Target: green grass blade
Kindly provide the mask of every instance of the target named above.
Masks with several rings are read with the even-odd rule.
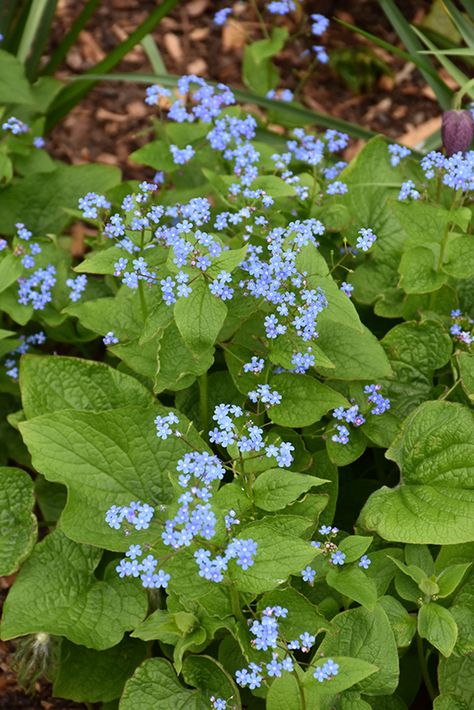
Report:
[[[41,71],[41,74],[53,74],[60,66],[70,49],[76,41],[79,34],[85,26],[102,0],[88,0],[80,13],[67,33],[62,41],[53,53],[49,61]]]
[[[474,27],[472,23],[467,21],[462,13],[459,11],[451,0],[442,0],[443,5],[452,21],[468,46],[474,51]]]
[[[165,65],[156,43],[151,35],[147,35],[141,42],[143,48],[149,60],[153,70],[157,75],[162,75],[168,73]]]
[[[284,108],[286,113],[304,121],[310,121],[316,125],[326,128],[332,128],[347,133],[353,137],[367,140],[378,134],[372,131],[346,121],[339,119],[299,106],[285,103]],[[168,88],[176,88],[179,77],[168,74],[164,75],[152,75],[137,73],[116,73],[110,74],[97,75],[95,80],[119,81],[128,82],[132,81],[137,83],[148,84],[158,83]],[[266,109],[282,109],[282,103],[252,93],[248,91],[231,89],[237,100],[244,103],[252,103]],[[71,82],[78,84],[89,79],[85,76],[71,77]]]
[[[421,69],[427,71],[434,80],[444,83],[439,77],[435,68],[430,65],[425,70],[425,64],[422,59],[415,55],[413,55],[382,39],[358,27],[340,19],[336,18],[336,20],[339,24],[374,43],[376,45],[392,54],[401,58],[408,62],[412,62]]]
[[[51,3],[51,0],[33,0],[31,4],[19,44],[17,52],[17,57],[21,62],[25,63],[31,52],[42,24],[48,16],[50,7],[52,3],[55,9],[56,4],[55,0]]]
[[[440,78],[434,79],[432,73],[433,68],[428,58],[422,55],[417,54],[423,47],[412,27],[400,11],[396,4],[391,0],[379,0],[379,4],[389,20],[414,61],[413,57],[418,56],[419,62],[418,66],[427,82],[433,90],[442,108],[445,110],[449,109],[452,101],[452,92],[449,88]]]
[[[100,62],[83,74],[85,81],[77,84],[73,83],[65,87],[58,95],[51,108],[46,120],[46,130],[50,130],[62,118],[92,89],[96,82],[95,76],[110,72],[136,44],[142,41],[145,36],[150,33],[169,12],[178,4],[179,0],[164,0],[159,6],[152,11],[144,22],[122,42],[116,47]]]
[[[439,54],[437,58],[440,63],[450,75],[459,85],[461,87],[468,83],[469,79],[453,62],[443,55]],[[414,27],[413,29],[423,42],[432,52],[438,50],[425,35],[421,31]],[[474,90],[468,89],[467,93],[472,98],[474,98]]]
[[[39,65],[49,39],[52,25],[56,11],[58,0],[48,0],[40,22],[36,30],[34,39],[30,53],[26,61],[26,70],[28,78],[33,81],[37,75]]]
[[[460,56],[468,58],[473,58],[473,49],[465,47],[460,48],[443,49],[431,50],[423,50],[418,53],[421,54],[426,54],[438,56],[438,55],[453,56]]]
[[[9,42],[11,38],[11,31],[15,15],[18,11],[21,4],[18,0],[3,0],[0,3],[0,33],[2,33],[5,39],[2,45],[2,49],[9,49]]]
[[[472,20],[474,21],[474,5],[472,1],[473,0],[461,0],[461,3]]]

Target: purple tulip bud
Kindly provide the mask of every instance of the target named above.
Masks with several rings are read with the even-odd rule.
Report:
[[[445,150],[448,157],[458,152],[464,152],[468,150],[474,135],[474,120],[470,112],[466,110],[451,110],[443,113],[442,122],[442,139]]]

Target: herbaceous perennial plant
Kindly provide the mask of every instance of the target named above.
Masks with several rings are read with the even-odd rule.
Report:
[[[86,255],[74,268],[53,229],[33,213],[15,217],[1,242],[0,270],[10,278],[0,293],[5,329],[0,332],[3,368],[1,381],[10,428],[7,459],[38,472],[34,486],[42,521],[51,530],[37,546],[32,479],[23,469],[4,466],[0,472],[7,515],[0,550],[1,572],[8,575],[24,564],[5,602],[2,638],[26,637],[21,662],[30,679],[39,667],[53,679],[55,693],[62,697],[122,708],[296,708],[409,708],[423,685],[439,707],[468,707],[467,669],[472,667],[472,640],[469,634],[473,526],[473,310],[474,246],[471,232],[474,155],[465,145],[452,154],[432,152],[417,161],[407,149],[375,139],[348,165],[339,157],[349,138],[333,129],[319,134],[305,128],[288,128],[285,135],[269,132],[264,119],[242,111],[229,88],[186,75],[175,90],[149,86],[145,100],[161,114],[156,139],[131,155],[150,175],[141,182],[118,184],[108,172],[102,189],[86,186],[66,208],[90,227]],[[9,117],[2,131],[32,142],[21,120]],[[293,12],[295,3],[271,3],[268,13]],[[325,18],[314,15],[313,35],[324,34]],[[222,23],[230,13],[224,7],[214,21]]]

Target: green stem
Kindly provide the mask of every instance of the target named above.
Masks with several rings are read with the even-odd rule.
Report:
[[[268,38],[270,36],[263,17],[258,7],[256,0],[251,0],[251,4],[257,16],[260,26],[265,37]]]
[[[459,378],[445,393],[438,398],[440,400],[445,400],[460,383],[461,381]]]
[[[301,709],[303,710],[307,710],[306,699],[304,694],[304,690],[301,684],[297,671],[294,668],[293,673],[293,674],[296,680],[298,687],[301,703]]]
[[[208,385],[207,372],[198,377],[199,393],[199,407],[201,427],[203,431],[204,438],[207,438],[208,426]]]
[[[231,603],[233,613],[236,618],[241,621],[246,625],[247,621],[242,611],[239,594],[236,588],[233,585],[229,586]]]
[[[423,641],[419,634],[417,634],[417,649],[421,672],[425,685],[430,697],[431,701],[433,701],[437,695],[436,691],[433,685],[430,677],[423,646]]]

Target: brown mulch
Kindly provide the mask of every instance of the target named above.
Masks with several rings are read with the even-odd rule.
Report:
[[[433,94],[413,65],[409,65],[372,45],[374,55],[390,67],[390,75],[382,74],[365,93],[353,94],[335,71],[322,64],[304,87],[303,101],[308,107],[400,139],[408,145],[413,145],[437,128],[440,112]],[[241,88],[241,62],[246,32],[257,39],[259,30],[250,3],[207,0],[184,0],[164,19],[153,34],[167,70],[171,74],[194,73]],[[102,81],[53,131],[48,140],[48,148],[54,156],[75,163],[94,161],[120,166],[128,177],[142,177],[141,169],[127,160],[129,153],[144,143],[149,135],[150,118],[155,112],[143,103],[145,86],[141,84],[108,82]],[[156,5],[155,0],[108,0],[100,6],[66,59],[65,65],[57,75],[63,78],[82,72],[105,57],[107,52],[138,26]],[[308,12],[320,12],[352,23],[392,43],[397,43],[396,35],[375,0],[309,0],[303,4]],[[304,45],[298,42],[285,52],[279,63],[282,75],[281,86],[294,89],[307,63],[299,57]],[[333,21],[330,29],[322,39],[329,53],[369,46],[367,42]],[[60,41],[78,13],[77,0],[61,0],[51,42],[51,50]],[[142,46],[134,48],[115,71],[132,73],[153,73]],[[397,4],[409,20],[420,22],[430,7],[430,0],[402,0]],[[236,18],[225,28],[216,27],[212,21],[215,10],[230,4],[234,7]],[[296,27],[285,19],[291,32]]]

